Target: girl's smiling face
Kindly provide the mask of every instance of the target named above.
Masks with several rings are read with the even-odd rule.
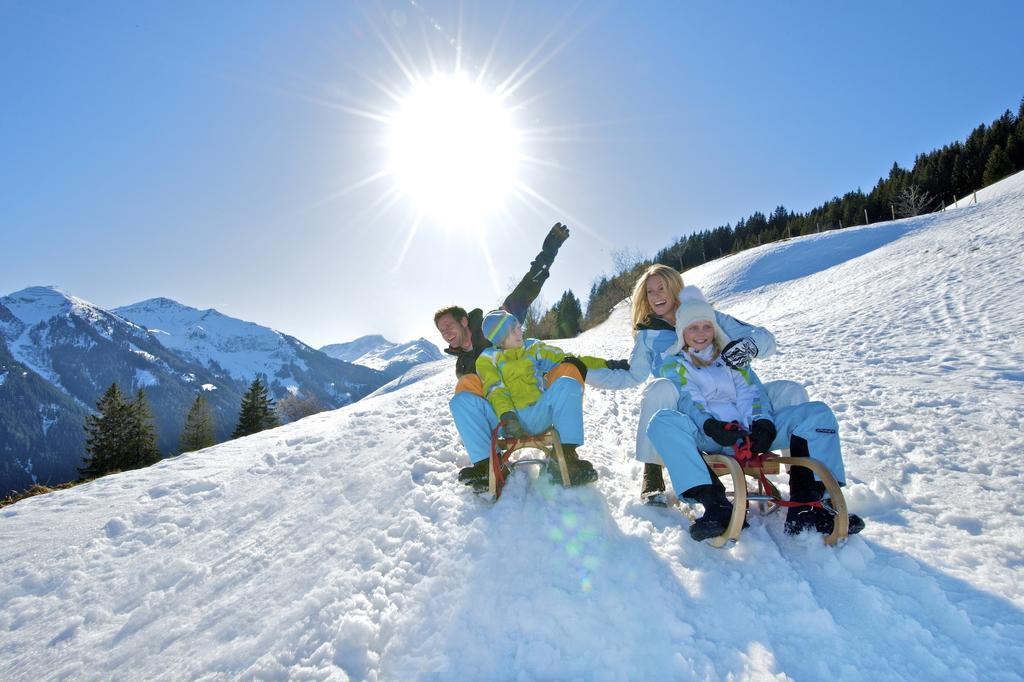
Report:
[[[702,351],[713,342],[715,335],[715,331],[714,324],[709,320],[697,320],[683,329],[683,339],[685,346],[697,351]]]

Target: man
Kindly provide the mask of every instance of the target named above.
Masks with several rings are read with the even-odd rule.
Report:
[[[435,325],[448,346],[444,352],[456,356],[456,372],[458,380],[454,395],[449,404],[457,428],[474,466],[460,470],[459,480],[477,489],[487,487],[487,462],[490,455],[491,435],[498,422],[491,405],[484,399],[482,382],[476,372],[476,360],[491,344],[481,329],[484,312],[478,308],[468,312],[458,306],[450,306],[436,312],[434,316]],[[541,251],[532,262],[528,272],[504,301],[500,308],[515,316],[522,325],[529,308],[536,299],[543,284],[549,276],[549,270],[561,245],[569,236],[569,229],[559,222],[551,228],[543,243]]]

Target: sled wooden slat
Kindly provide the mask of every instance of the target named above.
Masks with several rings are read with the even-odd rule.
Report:
[[[499,439],[497,444],[500,452],[505,453],[509,456],[508,463],[510,469],[514,468],[517,463],[532,463],[545,462],[553,457],[558,463],[564,487],[571,487],[570,478],[559,434],[556,429],[552,428],[540,434],[529,435],[516,439]],[[511,455],[520,449],[536,449],[545,453],[545,460],[532,459],[512,460]],[[493,499],[497,500],[500,496],[500,492],[495,474],[495,469],[493,462],[489,468],[489,490]],[[492,453],[492,457],[498,456]]]
[[[747,503],[746,496],[747,492],[744,474],[743,470],[735,459],[724,455],[706,454],[703,459],[715,470],[722,469],[724,473],[731,475],[734,482],[734,489],[733,512],[726,530],[723,534],[707,541],[714,547],[719,548],[738,541],[746,515]]]
[[[748,505],[752,501],[763,502],[772,499],[764,491],[758,476],[760,470],[755,467],[741,467],[735,459],[726,455],[712,454],[703,454],[704,460],[716,475],[721,476],[729,475],[733,482],[733,513],[726,531],[720,536],[709,541],[712,546],[720,547],[738,540],[746,514]],[[770,456],[763,459],[763,470],[766,475],[778,475],[781,471],[781,465],[807,467],[824,484],[835,514],[833,532],[823,538],[826,545],[833,546],[848,538],[849,516],[842,490],[830,472],[821,462],[805,457]],[[753,477],[757,482],[757,492],[748,491],[746,481],[747,476]]]

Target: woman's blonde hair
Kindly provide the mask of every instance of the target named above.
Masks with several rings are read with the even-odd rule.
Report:
[[[668,293],[676,301],[684,285],[682,275],[674,269],[668,266],[660,264],[655,264],[647,268],[637,281],[632,292],[632,329],[635,336],[640,326],[649,322],[654,313],[647,299],[646,290],[647,279],[656,276],[662,280]]]

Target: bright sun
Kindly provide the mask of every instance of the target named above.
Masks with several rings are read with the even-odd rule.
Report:
[[[401,103],[398,111],[391,119],[390,151],[391,155],[389,173],[394,177],[401,192],[412,200],[417,210],[451,227],[472,227],[501,208],[516,183],[520,154],[520,135],[500,97],[460,73],[452,75],[438,75],[419,83]]]

